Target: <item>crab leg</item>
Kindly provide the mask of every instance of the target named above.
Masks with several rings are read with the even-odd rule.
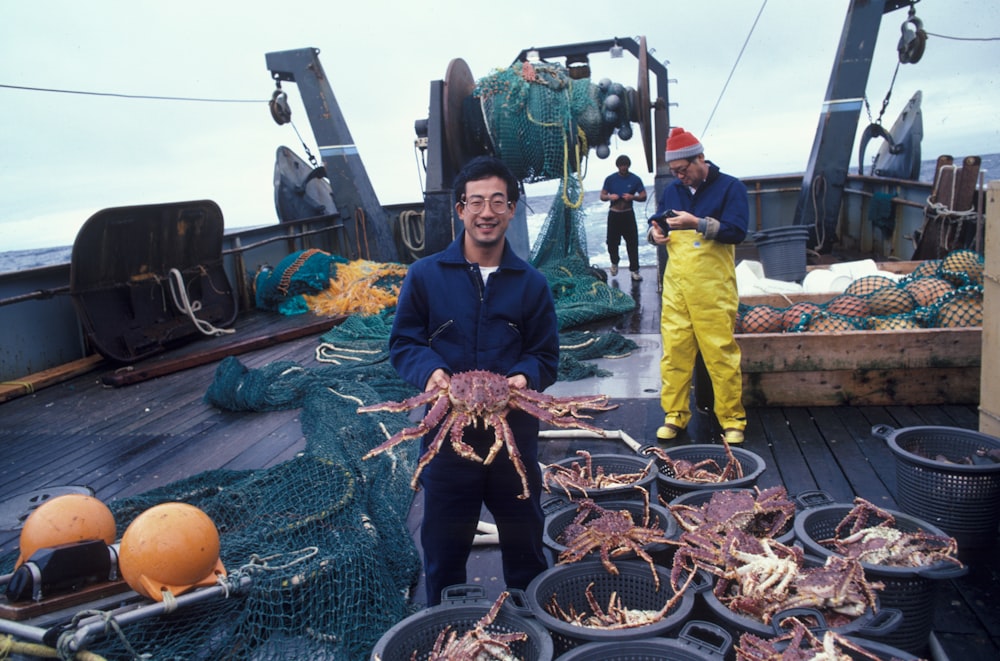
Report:
[[[389,402],[357,408],[358,413],[382,411],[397,412],[404,412],[431,401],[435,402],[432,408],[420,423],[412,427],[402,429],[387,440],[364,455],[361,459],[365,460],[390,449],[403,441],[421,437],[429,432],[439,421],[443,419],[448,409],[449,401],[444,391],[429,391],[401,402]]]

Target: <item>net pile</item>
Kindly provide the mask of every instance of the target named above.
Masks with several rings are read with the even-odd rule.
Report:
[[[350,260],[315,249],[289,253],[275,268],[265,267],[260,269],[254,279],[255,301],[257,307],[287,315],[303,314],[310,311],[327,316],[358,314],[375,314],[395,305],[406,267],[400,264],[374,262],[366,260]]]
[[[824,303],[800,302],[785,308],[763,305],[740,304],[736,332],[749,333],[802,332],[828,332],[852,330],[901,330],[917,328],[948,328],[981,326],[983,319],[983,295],[984,261],[982,256],[972,250],[958,250],[948,254],[944,259],[921,262],[910,274],[898,280],[882,275],[870,275],[855,280],[839,295]]]
[[[586,212],[581,207],[574,208],[566,204],[567,194],[556,196],[532,248],[530,262],[546,276],[554,297],[559,330],[570,329],[603,319],[613,318],[632,311],[636,305],[634,299],[625,292],[609,286],[598,270],[590,267],[585,231]],[[572,178],[562,182],[563,187],[570,188],[570,198],[579,184]]]
[[[307,369],[287,360],[251,371],[232,356],[222,361],[204,399],[214,406],[233,411],[264,411],[299,407],[306,449],[292,459],[268,469],[240,471],[214,469],[135,496],[108,502],[116,518],[118,538],[138,515],[159,503],[183,501],[198,507],[212,519],[219,531],[227,594],[180,607],[170,614],[128,623],[109,622],[105,636],[89,643],[85,649],[106,659],[365,659],[384,631],[414,612],[407,593],[420,576],[419,555],[405,524],[413,494],[410,483],[420,444],[404,442],[391,453],[363,461],[361,457],[390,434],[412,423],[401,413],[357,414],[358,405],[408,397],[417,394],[390,370],[374,370],[368,363]],[[342,335],[364,335],[357,323]],[[13,556],[0,559],[4,571],[13,566]],[[58,645],[69,659],[68,636]]]

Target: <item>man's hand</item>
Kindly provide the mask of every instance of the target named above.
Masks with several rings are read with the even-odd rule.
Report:
[[[668,223],[671,230],[682,229],[698,229],[699,218],[686,211],[682,211],[675,213],[677,214],[664,220]]]
[[[528,383],[526,377],[522,374],[516,374],[508,377],[507,378],[508,385],[512,388],[523,389],[527,387]]]
[[[669,234],[663,232],[658,223],[654,222],[650,224],[650,228],[647,234],[647,238],[649,242],[658,245],[666,245],[670,240]]]
[[[435,390],[447,388],[450,384],[450,376],[444,369],[438,368],[430,376],[425,387],[425,392]]]

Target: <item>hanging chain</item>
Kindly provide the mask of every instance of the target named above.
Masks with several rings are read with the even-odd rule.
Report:
[[[864,102],[869,121],[871,123],[881,125],[883,116],[889,103],[901,62],[897,62],[889,88],[882,103],[880,111],[876,120],[872,120],[871,108],[870,108],[867,95],[864,98]]]

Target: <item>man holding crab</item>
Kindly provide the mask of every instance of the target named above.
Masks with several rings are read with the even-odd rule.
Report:
[[[542,391],[556,381],[558,362],[558,327],[552,295],[545,277],[513,252],[505,237],[519,199],[518,181],[502,161],[484,155],[471,160],[454,179],[455,209],[465,228],[448,247],[411,265],[401,288],[389,343],[391,363],[403,379],[426,392],[448,388],[452,374],[480,369],[504,376],[511,387]],[[522,479],[506,451],[487,464],[460,456],[448,441],[420,473],[425,508],[421,531],[428,606],[440,603],[442,588],[466,582],[466,566],[484,504],[497,523],[506,587],[522,589],[547,566],[543,542],[544,516],[540,505],[541,473],[537,459],[539,420],[522,411],[512,409],[506,417],[527,473],[529,496],[523,497]],[[469,425],[462,430],[462,439],[483,460],[495,440],[495,429]],[[437,431],[436,427],[422,438],[422,451],[426,451]]]

